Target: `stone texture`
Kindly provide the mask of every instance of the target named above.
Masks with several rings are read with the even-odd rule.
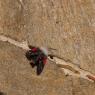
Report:
[[[20,0],[0,0],[0,34],[2,34],[10,37],[19,41],[21,41],[28,40],[31,45],[50,47],[58,50],[52,52],[55,54],[57,54],[65,58],[70,60],[84,69],[89,71],[93,73],[95,73],[95,1],[93,0],[22,0],[23,3],[20,2]],[[24,55],[25,55],[25,51],[22,50],[14,46],[7,43],[4,43],[0,41],[0,91],[2,91],[8,95],[62,95],[95,95],[95,84],[92,83],[85,80],[76,78],[69,76],[70,77],[65,77],[63,72],[53,64],[49,64],[52,62],[48,62],[48,65],[45,67],[44,72],[40,75],[42,76],[37,76],[34,69],[32,69]]]

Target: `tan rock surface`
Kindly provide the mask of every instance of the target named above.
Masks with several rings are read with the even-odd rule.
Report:
[[[0,34],[2,34],[10,37],[19,41],[21,41],[28,40],[31,45],[50,47],[57,49],[57,51],[53,54],[57,54],[65,58],[70,60],[74,63],[79,65],[80,67],[93,73],[95,73],[95,1],[93,0],[22,0],[22,2],[19,1],[21,0],[0,0]],[[2,91],[8,95],[95,95],[95,84],[83,79],[79,79],[74,77],[68,76],[70,77],[65,77],[63,72],[53,64],[49,64],[52,62],[48,62],[48,65],[45,67],[44,72],[40,75],[42,76],[37,76],[34,69],[33,70],[29,64],[29,63],[25,57],[25,51],[22,50],[6,42],[4,43],[0,41],[0,91]]]

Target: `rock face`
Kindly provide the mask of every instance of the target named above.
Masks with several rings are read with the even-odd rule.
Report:
[[[77,65],[81,66],[80,67],[93,73],[95,73],[95,1],[93,0],[0,0],[0,34],[2,34],[10,37],[19,41],[28,40],[31,45],[50,47],[56,49],[53,53],[70,60]],[[59,68],[52,64],[48,61],[48,63],[44,70],[44,72],[39,76],[36,75],[35,70],[36,69],[32,69],[30,65],[25,56],[25,51],[22,50],[8,43],[4,43],[0,41],[0,91],[4,92],[7,95],[95,95],[95,84],[83,79],[79,79],[71,76],[65,77],[63,72]]]

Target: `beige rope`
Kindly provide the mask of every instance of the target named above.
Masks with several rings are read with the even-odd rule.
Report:
[[[94,82],[95,80],[95,75],[87,71],[82,69],[75,65],[71,62],[62,58],[61,58],[56,55],[57,56],[53,55],[52,54],[53,58],[53,59],[50,58],[50,54],[48,58],[48,59],[54,62],[55,64],[56,62],[56,65],[62,69],[66,75],[69,75],[81,78]],[[27,41],[23,42],[19,42],[8,37],[1,35],[0,36],[0,41],[6,42],[10,42],[9,43],[21,48],[25,50],[29,50],[29,46]]]

